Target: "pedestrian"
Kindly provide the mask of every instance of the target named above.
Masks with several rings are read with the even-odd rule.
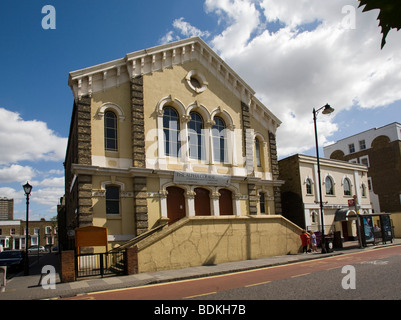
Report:
[[[308,247],[310,242],[310,238],[306,230],[302,230],[302,232],[300,236],[302,244],[304,254],[308,253]]]
[[[317,252],[317,243],[316,234],[312,231],[310,232],[310,236],[311,246],[312,252]]]

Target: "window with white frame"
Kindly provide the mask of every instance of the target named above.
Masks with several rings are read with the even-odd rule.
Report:
[[[195,112],[190,112],[190,120],[188,124],[189,154],[190,158],[195,159],[201,160],[205,160],[206,152],[205,144],[204,127],[204,122],[202,117],[199,113]]]
[[[259,138],[256,137],[255,140],[255,145],[256,159],[256,163],[257,167],[262,167],[261,152],[261,143],[259,139]]]
[[[227,157],[226,125],[223,119],[219,117],[214,117],[214,124],[212,128],[213,143],[214,159],[215,161],[224,163]]]
[[[163,108],[163,122],[164,142],[164,146],[165,156],[180,157],[180,125],[179,116],[177,112],[174,108],[168,106]]]
[[[118,151],[117,130],[117,117],[115,113],[111,111],[107,111],[104,116],[104,132],[105,150],[108,151]]]
[[[329,176],[327,176],[325,180],[326,194],[327,195],[334,195],[334,184],[333,179]]]
[[[354,143],[352,143],[348,145],[349,149],[349,153],[355,153],[355,147]]]
[[[313,194],[312,183],[311,179],[309,178],[307,178],[305,183],[306,185],[306,193],[307,195],[311,195]]]
[[[344,190],[344,195],[346,196],[350,196],[351,194],[351,183],[349,179],[345,177],[343,186]]]
[[[46,239],[46,245],[50,245],[54,244],[53,237],[51,236],[47,236]]]
[[[311,214],[311,222],[312,224],[316,224],[317,222],[317,216],[318,216],[316,212],[314,211],[312,211]]]
[[[37,245],[38,245],[38,237],[36,236],[32,236],[31,239],[31,244],[32,246]]]
[[[360,150],[365,150],[366,148],[366,144],[365,140],[360,140],[359,143]]]

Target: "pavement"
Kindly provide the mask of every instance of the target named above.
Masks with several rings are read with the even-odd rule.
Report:
[[[213,265],[192,267],[181,269],[142,273],[132,275],[104,277],[80,279],[78,281],[67,283],[61,283],[59,273],[60,267],[58,254],[52,253],[44,254],[30,265],[30,275],[24,276],[22,272],[7,280],[6,285],[5,292],[0,292],[0,300],[30,300],[53,299],[63,298],[86,294],[92,292],[121,289],[125,288],[142,286],[151,284],[184,280],[242,271],[272,266],[282,265],[309,260],[318,259],[349,253],[359,252],[388,246],[401,245],[401,239],[394,239],[392,243],[374,245],[369,245],[364,248],[359,248],[358,242],[345,242],[344,247],[325,254],[319,253],[300,254],[269,257],[258,259],[224,263]],[[40,275],[44,266],[54,266],[56,273],[55,286],[51,287],[51,282],[47,281],[48,277]]]

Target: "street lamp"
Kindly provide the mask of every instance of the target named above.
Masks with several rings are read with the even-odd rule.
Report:
[[[24,270],[24,274],[25,276],[29,275],[29,271],[28,252],[28,244],[29,230],[28,226],[29,216],[29,198],[32,188],[32,186],[27,182],[23,187],[26,197],[26,223],[25,242],[25,253]]]
[[[326,105],[318,109],[317,110],[313,109],[313,116],[315,133],[316,151],[317,162],[318,170],[318,176],[319,184],[318,182],[319,190],[319,198],[321,219],[321,226],[322,230],[321,239],[322,253],[326,253],[325,243],[324,218],[323,208],[322,195],[322,186],[320,167],[319,153],[318,140],[317,127],[316,122],[316,118],[319,111],[323,109],[322,114],[330,114],[335,110],[329,106],[331,105],[326,104]]]

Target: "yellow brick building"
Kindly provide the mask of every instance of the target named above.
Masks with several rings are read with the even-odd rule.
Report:
[[[67,230],[90,225],[104,227],[108,230],[109,247],[113,247],[133,238],[165,222],[169,222],[171,228],[181,219],[198,219],[209,225],[214,218],[220,221],[253,216],[267,217],[281,214],[280,186],[284,183],[278,179],[278,166],[276,148],[276,131],[282,122],[256,98],[253,89],[246,83],[200,38],[195,37],[128,54],[123,58],[73,72],[69,76],[69,84],[75,97],[65,164],[66,173],[65,222]]]

